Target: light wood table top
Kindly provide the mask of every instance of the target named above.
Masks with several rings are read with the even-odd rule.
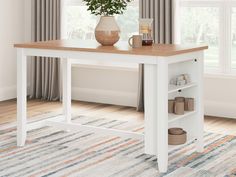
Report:
[[[19,48],[26,48],[56,50],[76,51],[93,52],[107,53],[122,54],[144,55],[153,56],[170,56],[192,52],[208,49],[208,46],[204,45],[200,46],[192,45],[187,45],[165,44],[155,44],[152,46],[144,46],[140,48],[133,48],[128,45],[128,42],[119,42],[113,46],[102,46],[98,43],[96,41],[82,40],[67,40],[63,39],[65,40],[57,40],[41,42],[33,42],[29,43],[15,44],[14,47]]]

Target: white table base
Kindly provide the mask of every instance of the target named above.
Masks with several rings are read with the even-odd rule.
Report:
[[[197,149],[200,153],[203,149],[203,110],[202,95],[203,51],[184,54],[167,57],[163,57],[131,55],[118,54],[71,51],[51,50],[19,48],[17,50],[17,145],[21,147],[25,145],[27,131],[44,126],[54,126],[66,130],[91,130],[96,131],[110,135],[140,139],[145,139],[145,153],[153,155],[157,155],[158,161],[158,167],[160,172],[166,172],[168,167],[168,127],[169,123],[168,116],[168,87],[169,77],[168,79],[169,67],[172,64],[181,63],[195,59],[199,59],[197,66],[197,79],[198,85],[196,90],[194,93],[197,98],[195,119],[193,119],[194,128],[196,128],[195,134],[197,138]],[[91,126],[72,123],[71,120],[71,70],[72,64],[101,64],[104,63],[129,63],[144,64],[145,70],[144,78],[145,112],[145,134],[143,135],[139,133]],[[57,57],[62,58],[63,74],[63,112],[64,116],[32,123],[27,123],[26,99],[27,93],[27,82],[26,78],[27,68],[27,56]]]

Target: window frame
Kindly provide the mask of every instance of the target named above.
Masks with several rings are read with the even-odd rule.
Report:
[[[181,7],[215,7],[219,8],[219,48],[219,67],[217,68],[209,67],[205,66],[205,73],[209,74],[213,74],[236,75],[236,68],[232,68],[232,58],[231,53],[232,47],[231,43],[232,39],[232,9],[236,7],[236,0],[175,0],[175,12],[177,18],[179,12],[179,11]],[[64,13],[64,7],[67,5],[75,5],[73,6],[81,5],[83,4],[82,0],[62,0],[62,26],[62,38],[64,38],[66,33],[65,25],[63,25],[64,24],[66,19]],[[181,38],[180,29],[181,27],[179,23],[179,19],[175,18],[175,42],[179,42]],[[139,1],[135,0],[129,5],[139,5]],[[131,68],[136,68],[135,66],[131,66]]]
[[[232,14],[233,8],[236,8],[236,0],[235,1],[231,1],[230,8],[230,35],[229,33],[230,37],[230,43],[231,45],[232,39]],[[236,68],[232,68],[232,58],[233,60],[232,55],[232,50],[231,52],[232,46],[230,45],[230,58],[231,56],[230,61],[230,65],[231,73],[235,75],[236,75]]]
[[[62,38],[65,38],[67,33],[66,29],[64,23],[65,25],[66,20],[65,11],[65,6],[79,6],[84,5],[85,7],[85,2],[82,1],[84,0],[61,0],[62,5],[61,8],[62,13],[61,16],[62,17],[61,20],[61,34]],[[133,0],[133,1],[129,3],[129,6],[139,6],[139,0]]]
[[[181,7],[215,7],[219,8],[219,67],[214,68],[205,66],[205,73],[212,74],[223,74],[236,75],[236,69],[232,68],[232,59],[231,52],[232,48],[231,44],[232,38],[232,9],[236,7],[236,0],[180,0],[177,5],[178,7],[178,11],[179,11]],[[177,40],[180,41],[181,37],[181,33],[180,31],[181,27],[179,23],[179,21],[177,21],[178,26],[177,27],[176,32]]]
[[[109,63],[107,64],[103,64],[91,65],[87,64],[73,65],[75,67],[92,68],[114,70],[121,70],[134,72],[138,72],[139,68],[139,66],[138,64],[128,63]],[[65,26],[66,21],[65,8],[67,6],[78,6],[85,5],[85,3],[81,0],[61,0],[61,38],[66,38],[67,34],[66,25]],[[139,6],[139,0],[134,0],[128,5],[131,6]]]

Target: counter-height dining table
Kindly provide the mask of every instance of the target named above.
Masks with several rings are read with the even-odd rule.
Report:
[[[27,131],[44,126],[53,126],[61,129],[74,131],[89,130],[107,135],[140,139],[144,139],[144,151],[145,153],[157,156],[157,162],[160,173],[168,171],[168,152],[177,146],[168,146],[168,128],[173,127],[181,127],[185,129],[187,133],[187,141],[195,141],[196,145],[196,151],[200,152],[203,151],[203,125],[204,121],[203,114],[203,68],[204,50],[208,48],[207,46],[184,45],[174,45],[156,44],[139,48],[133,48],[129,46],[127,42],[119,42],[113,46],[102,46],[94,41],[72,40],[57,40],[41,42],[32,42],[13,45],[17,50],[17,146],[24,146],[27,136]],[[125,130],[111,129],[103,127],[97,127],[75,123],[71,120],[71,69],[73,64],[90,64],[94,65],[109,64],[144,64],[144,125],[145,129],[144,133],[132,132]],[[49,60],[55,57],[61,59],[62,73],[62,84],[63,92],[62,96],[63,106],[63,116],[32,122],[27,122],[27,58],[32,56],[45,57]],[[182,115],[172,114],[168,113],[168,99],[172,99],[177,96],[182,96],[193,97],[195,101],[195,107],[194,111],[187,111]],[[170,84],[170,80],[175,76],[186,73],[190,76],[191,82],[187,84],[178,86]]]

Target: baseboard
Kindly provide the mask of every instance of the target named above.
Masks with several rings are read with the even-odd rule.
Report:
[[[0,101],[3,101],[16,98],[16,86],[10,86],[12,87],[8,87],[0,88]]]
[[[17,91],[16,86],[10,86],[12,87],[8,87],[0,88],[0,101],[4,101],[12,99],[15,99],[17,96]],[[30,88],[30,84],[28,84],[27,87],[27,93],[29,93]]]
[[[136,107],[137,99],[137,93],[131,92],[127,92],[115,91],[107,90],[95,89],[85,88],[73,87],[72,90],[72,100],[76,100],[101,103],[119,105]],[[232,103],[224,102],[219,102],[215,101],[205,100],[205,105],[204,107],[205,111],[205,115],[220,117],[223,117],[232,118],[236,119],[236,104]],[[10,87],[0,88],[0,101],[2,101],[16,98],[16,86],[14,86]]]
[[[125,92],[109,90],[94,89],[86,88],[73,87],[72,90],[72,99],[75,100],[85,101],[92,102],[109,104],[118,105],[129,106],[136,107],[137,99],[137,93],[129,92]]]
[[[220,117],[224,117],[236,119],[236,104],[232,103],[224,102],[220,102],[205,100],[205,115]]]
[[[91,102],[103,103],[108,104],[119,105],[136,107],[137,99],[137,93],[116,91],[96,89],[85,88],[73,87],[72,90],[72,98],[73,100],[77,100]],[[10,87],[0,88],[0,101],[3,101],[16,98],[16,86],[14,86]],[[28,85],[28,89],[29,91],[29,87]]]

